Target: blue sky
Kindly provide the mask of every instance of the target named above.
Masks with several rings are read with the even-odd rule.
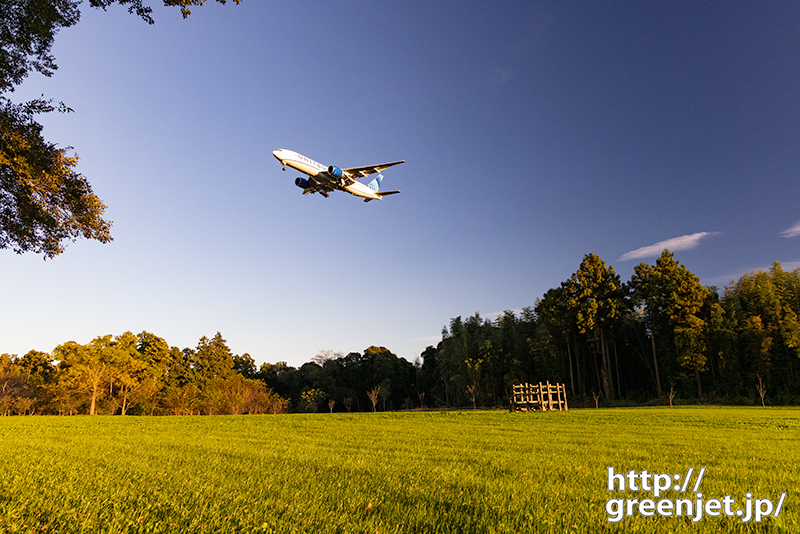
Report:
[[[153,27],[113,5],[106,13],[85,7],[80,23],[59,33],[53,50],[60,68],[51,79],[33,73],[13,97],[19,100],[45,95],[65,102],[75,113],[42,117],[46,137],[79,153],[79,168],[108,207],[114,243],[75,242],[53,261],[1,250],[0,265],[5,278],[0,352],[48,351],[68,339],[84,343],[99,335],[147,330],[182,348],[220,331],[235,354],[247,352],[259,362],[301,364],[322,350],[361,351],[375,343],[413,361],[453,317],[521,309],[574,273],[586,253],[597,253],[626,280],[640,261],[652,263],[665,245],[706,284],[723,286],[747,272],[781,261],[786,269],[800,267],[800,4],[791,2],[350,2],[244,0],[240,6],[208,4],[183,21],[178,10],[155,6]],[[270,153],[277,148],[294,149],[324,164],[351,167],[404,159],[407,163],[386,171],[383,187],[404,193],[368,204],[343,193],[304,196]]]

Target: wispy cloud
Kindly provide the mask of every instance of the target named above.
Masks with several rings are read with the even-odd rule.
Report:
[[[790,228],[780,233],[780,236],[788,238],[800,236],[800,221],[798,221]]]
[[[693,234],[677,237],[658,242],[654,244],[636,249],[627,253],[620,257],[618,261],[624,261],[659,256],[665,248],[673,252],[691,249],[699,245],[700,241],[708,237],[718,235],[718,232],[701,232]]]

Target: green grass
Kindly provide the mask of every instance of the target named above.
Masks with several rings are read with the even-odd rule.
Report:
[[[800,532],[797,489],[800,485],[800,409],[771,409],[689,407],[582,410],[559,413],[459,412],[173,417],[0,417],[0,532],[266,532],[377,533],[644,532]],[[611,497],[650,498],[650,494],[607,491],[607,466],[620,471],[647,469],[651,473],[685,473],[688,467],[707,467],[701,490],[708,497],[731,495],[740,502],[746,492],[777,502],[781,492],[789,491],[781,515],[758,524],[727,517],[705,518],[695,524],[686,518],[636,517],[608,524],[605,503]]]

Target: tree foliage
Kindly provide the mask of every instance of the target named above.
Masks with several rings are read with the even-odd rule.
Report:
[[[75,171],[78,160],[77,155],[69,155],[67,150],[45,141],[41,134],[42,126],[33,120],[33,108],[50,112],[55,108],[50,102],[36,101],[24,106],[13,105],[8,99],[0,97],[0,248],[10,248],[18,253],[32,251],[50,258],[64,251],[64,242],[81,237],[97,240],[104,243],[111,240],[110,231],[111,223],[102,218],[106,207],[94,193],[86,178]]]
[[[172,348],[161,338],[145,331],[137,335],[127,332],[117,336],[107,335],[98,337],[84,345],[71,341],[58,345],[51,354],[32,350],[20,358],[5,354],[0,357],[0,415],[36,413],[146,415],[231,414],[282,413],[288,410],[288,402],[272,391],[263,381],[244,376],[233,369],[235,360],[221,335],[217,333],[212,339],[201,338],[197,350]],[[200,354],[199,360],[189,355]]]
[[[602,259],[594,254],[587,254],[578,269],[564,286],[568,289],[568,307],[575,312],[576,327],[579,333],[590,335],[594,341],[595,352],[600,354],[600,383],[607,399],[614,398],[614,382],[607,333],[619,317],[623,304],[620,279],[612,267],[607,267]]]
[[[670,251],[664,250],[654,267],[643,263],[635,268],[631,283],[632,292],[638,302],[644,305],[644,317],[652,336],[657,330],[674,351],[678,365],[685,369],[693,371],[697,380],[698,395],[701,395],[700,373],[706,370],[705,322],[699,315],[709,295],[709,290],[701,285],[699,278],[676,260]]]
[[[55,35],[62,28],[74,25],[80,19],[79,1],[71,0],[3,0],[0,4],[0,77],[0,93],[13,90],[14,86],[19,85],[32,70],[49,77],[57,68],[51,49]]]
[[[61,29],[75,25],[80,19],[80,0],[1,0],[0,5],[0,249],[10,249],[18,253],[29,252],[40,253],[48,259],[64,251],[66,242],[81,237],[109,243],[111,222],[103,218],[106,206],[94,193],[87,179],[76,171],[78,156],[69,154],[70,148],[60,148],[42,137],[42,125],[35,120],[36,115],[57,110],[63,112],[70,111],[66,105],[42,98],[23,103],[13,103],[8,96],[33,71],[49,77],[57,70],[56,60],[51,51],[55,37]],[[149,23],[153,24],[152,9],[140,0],[89,0],[89,6],[104,9],[113,4],[120,4]],[[164,0],[164,6],[179,6],[184,18],[191,14],[190,7],[204,5],[206,0]],[[216,0],[224,5],[227,0]]]
[[[548,290],[534,307],[518,313],[506,312],[493,321],[476,314],[466,320],[456,316],[444,330],[442,342],[423,351],[418,381],[427,401],[444,406],[471,406],[473,383],[477,405],[502,405],[509,399],[513,382],[560,382],[568,385],[572,404],[594,406],[595,400],[610,403],[645,402],[692,398],[714,399],[720,402],[753,403],[758,399],[758,377],[773,403],[796,403],[800,396],[800,270],[785,273],[777,262],[769,272],[759,271],[744,276],[720,295],[716,288],[702,287],[699,278],[676,260],[670,251],[664,251],[654,265],[640,264],[626,284],[593,253],[586,256],[576,272],[556,288]],[[672,398],[665,396],[664,383]]]

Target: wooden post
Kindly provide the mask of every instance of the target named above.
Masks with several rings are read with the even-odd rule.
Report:
[[[552,411],[553,409],[550,388],[550,384],[548,380],[546,383],[546,390],[547,400],[545,401],[545,405],[544,410]]]
[[[545,383],[531,384],[529,383],[512,385],[511,409],[515,411],[568,411],[566,391],[566,385],[557,383],[553,385],[547,381]]]

